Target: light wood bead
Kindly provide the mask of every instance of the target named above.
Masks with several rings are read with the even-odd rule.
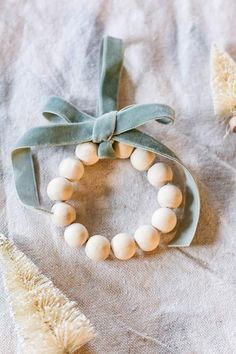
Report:
[[[156,155],[154,153],[138,148],[134,150],[135,151],[131,154],[130,159],[131,163],[134,168],[140,171],[144,171],[148,169],[155,159]]]
[[[160,162],[159,162],[150,167],[147,174],[148,182],[149,180],[150,184],[157,188],[159,188],[168,182],[171,182],[173,178],[173,172],[171,168],[168,164]]]
[[[67,244],[71,247],[79,248],[80,247],[86,242],[89,236],[88,232],[85,226],[79,223],[74,223],[66,227],[64,234],[64,238]]]
[[[109,257],[110,251],[110,244],[109,240],[105,237],[100,235],[95,235],[91,237],[90,237],[87,242],[85,248],[85,252],[87,256],[91,259],[95,261],[100,261],[104,260]]]
[[[99,159],[97,152],[98,148],[97,144],[96,144],[92,142],[84,142],[86,143],[78,144],[76,148],[75,153],[78,159],[79,159],[86,165],[92,165],[96,163]]]
[[[115,256],[117,258],[121,260],[127,260],[133,257],[136,251],[136,246],[134,241],[131,235],[124,233],[120,233],[113,237],[112,241],[111,242],[112,249]]]
[[[160,240],[160,232],[152,226],[150,225],[144,225],[139,227],[136,231],[134,235],[134,238],[140,249],[144,251],[152,251],[158,247]]]
[[[160,188],[160,189],[157,196],[158,202],[161,207],[176,208],[177,208],[181,205],[183,198],[181,190],[176,186],[172,184],[168,184],[164,186]]]
[[[229,121],[230,131],[234,133],[236,133],[236,116],[233,116]]]
[[[65,201],[71,199],[73,192],[73,187],[72,183],[68,180],[62,177],[57,177],[50,181],[47,187],[47,193],[49,198],[54,201]]]
[[[52,219],[55,225],[63,227],[66,226],[72,223],[76,218],[76,211],[74,207],[68,204],[63,202],[59,202],[59,203],[54,204],[51,210],[53,214],[52,215]]]
[[[113,147],[113,148],[115,152],[116,157],[121,159],[125,159],[129,158],[134,148],[134,147],[131,146],[123,143],[118,142],[114,142]]]
[[[177,219],[176,215],[174,211],[168,208],[158,208],[154,213],[152,217],[152,225],[160,231],[164,233],[168,233],[172,231],[175,227],[177,223]]]
[[[80,160],[73,158],[69,157],[62,160],[59,166],[59,175],[62,177],[64,177],[71,181],[76,182],[80,180],[84,173],[84,168],[83,164]]]

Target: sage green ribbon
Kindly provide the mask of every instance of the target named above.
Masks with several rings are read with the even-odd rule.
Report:
[[[189,246],[195,234],[199,218],[200,206],[200,198],[196,183],[190,172],[171,150],[164,145],[148,135],[136,129],[149,121],[156,121],[162,124],[171,124],[174,120],[175,114],[172,108],[166,105],[156,104],[141,104],[129,106],[117,111],[117,97],[119,85],[119,77],[122,66],[123,54],[123,42],[119,39],[105,36],[102,41],[100,56],[99,81],[99,93],[96,118],[79,110],[73,105],[61,98],[54,96],[50,97],[43,111],[43,115],[52,125],[41,126],[31,129],[25,133],[17,143],[12,153],[12,160],[16,189],[19,199],[25,206],[50,213],[47,209],[41,207],[38,194],[32,155],[32,148],[59,146],[82,143],[91,141],[98,144],[98,154],[100,158],[115,158],[113,147],[114,140],[123,143],[147,150],[175,162],[183,168],[186,178],[186,191],[185,216],[179,225],[174,239],[168,246]]]

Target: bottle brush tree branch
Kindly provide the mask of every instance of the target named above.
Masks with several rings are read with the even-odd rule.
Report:
[[[221,117],[228,117],[232,112],[236,110],[236,64],[227,52],[218,49],[216,45],[213,45],[211,53],[211,83],[213,99],[215,113]]]
[[[10,303],[20,341],[21,353],[42,354],[64,354],[75,353],[82,346],[95,336],[95,332],[88,319],[79,310],[76,303],[71,301],[58,289],[53,284],[47,277],[42,274],[33,262],[20,251],[19,251],[15,245],[4,236],[0,234],[0,259],[2,267],[2,274],[6,289],[8,293]]]

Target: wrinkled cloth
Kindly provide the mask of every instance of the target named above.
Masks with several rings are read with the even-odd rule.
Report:
[[[236,265],[235,261],[236,205],[236,135],[223,139],[225,125],[214,116],[209,81],[209,60],[211,44],[215,42],[222,46],[236,59],[235,32],[236,5],[234,0],[155,1],[63,0],[20,1],[3,0],[0,5],[0,51],[1,181],[0,203],[1,231],[14,240],[19,248],[71,299],[77,301],[82,311],[96,327],[98,336],[81,350],[81,354],[144,354],[227,354],[236,352]],[[95,113],[98,84],[98,59],[100,39],[105,34],[122,38],[125,43],[125,57],[120,90],[119,108],[134,103],[165,103],[176,109],[176,123],[171,127],[165,127],[153,122],[144,127],[144,131],[161,141],[173,150],[192,171],[198,181],[202,200],[201,220],[192,247],[181,249],[172,249],[162,246],[157,251],[122,262],[111,258],[105,262],[95,263],[85,257],[84,249],[76,250],[70,249],[63,240],[63,230],[53,225],[49,217],[24,208],[16,198],[9,152],[17,140],[27,129],[45,123],[40,112],[49,95],[59,95],[90,114]],[[153,211],[157,208],[156,191],[147,181],[146,174],[135,171],[128,161],[106,161],[85,168],[85,175],[78,186],[75,204],[78,211],[78,220],[87,226],[90,234],[103,234],[110,239],[118,232],[134,232],[137,227],[150,221]],[[57,167],[62,158],[73,155],[75,146],[34,151],[42,203],[51,206],[46,194],[47,183],[57,175]],[[0,291],[0,354],[12,354],[17,352],[17,338],[6,295],[1,282]]]

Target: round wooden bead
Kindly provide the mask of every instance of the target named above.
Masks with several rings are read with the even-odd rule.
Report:
[[[47,187],[47,191],[48,197],[52,200],[57,201],[55,200],[61,201],[65,201],[71,199],[73,192],[73,186],[71,182],[66,179],[62,177],[57,177],[50,181]]]
[[[144,226],[140,226],[136,231],[134,235],[134,238],[139,247],[144,251],[151,251],[155,249],[156,249],[159,244],[160,240],[160,232],[152,226],[150,225],[142,225]]]
[[[111,242],[112,249],[115,256],[117,258],[121,260],[126,260],[132,258],[134,255],[136,250],[136,246],[134,241],[132,237],[128,234],[124,233],[120,233],[113,237],[112,241]]]
[[[67,244],[72,247],[78,248],[82,246],[87,240],[89,236],[88,232],[85,226],[79,223],[73,223],[66,228],[64,234],[64,238]]]
[[[175,227],[177,223],[177,219],[176,215],[174,211],[168,208],[158,208],[154,213],[152,217],[152,225],[160,231],[164,233],[167,233],[172,231]]]
[[[75,153],[78,158],[86,165],[92,165],[96,163],[99,159],[97,152],[97,148],[98,150],[97,144],[96,144],[92,142],[87,142],[77,145]]]
[[[183,198],[181,190],[176,186],[171,184],[168,184],[164,186],[160,188],[160,189],[157,196],[158,202],[159,203],[161,207],[176,208],[177,208],[181,205]]]
[[[148,181],[155,187],[158,188],[168,182],[171,182],[173,178],[173,172],[170,166],[165,163],[159,162],[161,163],[157,163],[150,167],[147,174]]]
[[[129,158],[134,148],[134,147],[131,146],[123,143],[115,142],[114,141],[113,148],[115,152],[116,157],[121,159],[125,159]]]
[[[230,129],[231,132],[236,133],[236,116],[234,116],[230,119],[229,123]]]
[[[62,160],[59,166],[59,175],[68,179],[71,181],[75,181],[75,182],[80,180],[84,173],[84,167],[82,162],[81,161],[74,158],[69,157]]]
[[[100,235],[96,235],[91,237],[90,237],[86,244],[85,248],[85,252],[87,256],[91,259],[95,261],[105,260],[109,255],[110,251],[110,244],[109,240],[105,237]]]
[[[134,151],[131,155],[130,159],[132,166],[136,169],[140,171],[144,171],[148,169],[153,162],[155,158],[156,157],[154,153],[138,148],[134,150]]]
[[[62,227],[66,226],[72,223],[76,218],[76,211],[74,207],[68,204],[63,202],[59,202],[59,203],[54,204],[51,210],[53,214],[52,215],[52,219],[55,224]]]

